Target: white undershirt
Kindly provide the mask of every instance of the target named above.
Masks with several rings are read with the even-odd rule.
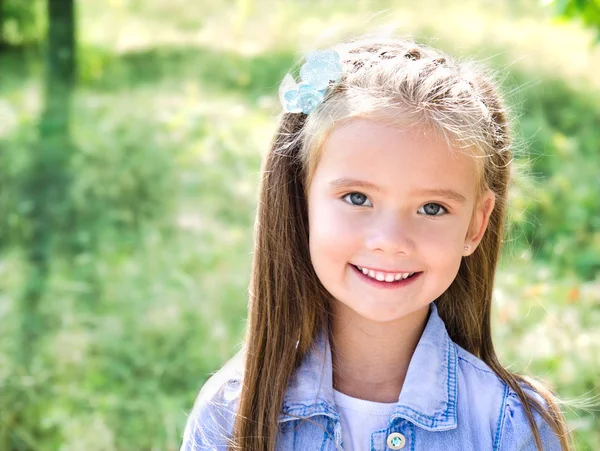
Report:
[[[370,441],[371,433],[377,430],[386,428],[391,415],[396,407],[397,403],[384,403],[369,401],[351,397],[334,389],[334,398],[341,418],[342,428],[342,437],[344,444],[344,450],[349,451],[359,451],[370,449]]]

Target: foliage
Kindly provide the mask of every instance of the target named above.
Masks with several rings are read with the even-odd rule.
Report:
[[[555,5],[557,14],[561,17],[569,19],[578,19],[587,26],[594,28],[597,32],[597,39],[600,43],[600,4],[595,0],[551,0]]]
[[[21,45],[35,43],[41,43],[43,39],[46,22],[44,12],[45,0],[3,0],[0,4],[1,11],[0,12],[0,47],[2,44],[15,45]]]
[[[593,280],[600,272],[600,219],[597,194],[600,187],[597,168],[600,163],[600,127],[600,95],[593,92],[582,92],[563,80],[546,78],[534,86],[524,90],[522,102],[519,107],[521,114],[517,128],[522,149],[517,149],[517,163],[522,163],[523,177],[517,181],[513,194],[511,230],[512,239],[517,241],[539,261],[552,261],[557,274],[574,274],[585,280]],[[517,84],[525,85],[527,74],[512,73]]]

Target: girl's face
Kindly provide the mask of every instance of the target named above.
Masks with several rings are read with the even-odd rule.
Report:
[[[358,119],[337,128],[328,137],[308,191],[309,238],[312,263],[321,282],[336,300],[366,319],[380,322],[396,320],[426,307],[446,290],[457,275],[462,256],[472,253],[481,239],[494,204],[494,195],[489,190],[476,206],[477,179],[474,158],[450,149],[430,131],[423,128],[403,130],[364,119]],[[470,251],[465,251],[465,244],[470,245]],[[405,279],[406,273],[415,274]]]

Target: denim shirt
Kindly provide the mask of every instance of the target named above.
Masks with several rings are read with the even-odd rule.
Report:
[[[432,301],[428,321],[410,362],[406,377],[395,409],[385,429],[371,431],[370,451],[401,449],[406,451],[457,450],[465,451],[510,450],[533,451],[537,449],[525,412],[516,393],[482,361],[452,341],[437,311],[437,306]],[[335,404],[332,383],[332,369],[331,352],[326,331],[322,330],[290,379],[283,401],[276,450],[326,451],[343,450],[341,423]],[[208,380],[200,392],[186,425],[181,451],[215,450],[226,451],[242,386],[243,360],[242,350]],[[559,440],[549,426],[533,410],[545,451],[560,451]],[[390,435],[403,438],[399,448],[396,442],[389,443]],[[539,395],[527,389],[525,390],[545,405]]]

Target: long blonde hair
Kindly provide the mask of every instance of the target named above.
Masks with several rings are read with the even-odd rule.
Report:
[[[425,123],[434,127],[453,149],[469,152],[475,157],[481,177],[480,192],[489,187],[496,195],[496,203],[483,239],[472,255],[463,258],[457,275],[451,286],[435,302],[452,340],[485,362],[518,396],[522,402],[539,450],[543,448],[532,410],[537,411],[559,437],[563,451],[571,450],[570,438],[556,397],[548,389],[528,378],[508,371],[499,363],[492,341],[490,316],[494,278],[503,236],[510,165],[512,158],[509,124],[504,104],[491,77],[471,63],[457,63],[436,50],[403,39],[367,37],[348,41],[335,47],[341,55],[344,72],[341,80],[329,90],[323,103],[310,115],[283,113],[274,140],[263,161],[258,211],[255,226],[255,242],[252,274],[250,283],[243,386],[229,449],[248,451],[274,451],[280,413],[289,378],[326,322],[331,296],[321,284],[312,267],[308,243],[308,226],[306,194],[319,159],[323,141],[336,125],[355,117],[370,117],[396,124]],[[522,389],[522,384],[535,390],[546,401],[547,409]]]

